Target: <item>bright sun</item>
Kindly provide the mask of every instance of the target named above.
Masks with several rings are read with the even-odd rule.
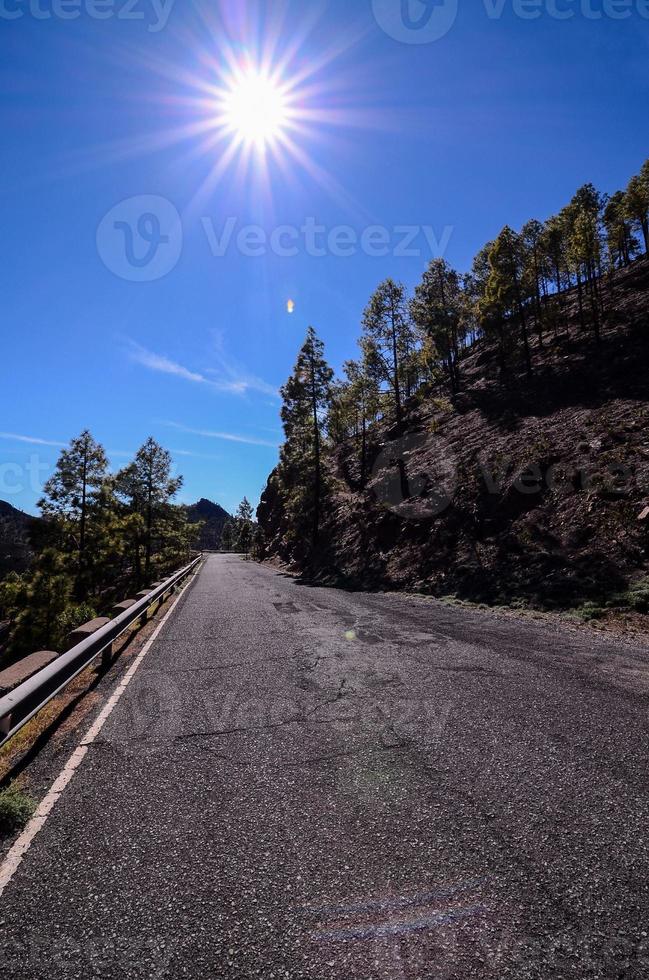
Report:
[[[224,93],[223,106],[223,120],[228,130],[237,136],[241,142],[249,146],[253,146],[262,151],[281,137],[288,122],[288,113],[286,100],[281,87],[268,76],[258,71],[251,71],[233,80],[230,88]]]

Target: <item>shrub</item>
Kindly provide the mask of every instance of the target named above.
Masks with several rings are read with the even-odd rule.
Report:
[[[606,611],[600,606],[593,602],[586,602],[581,607],[576,610],[576,615],[584,621],[586,622],[600,619],[604,617]]]
[[[0,792],[0,834],[10,834],[21,829],[26,825],[36,809],[36,801],[16,784],[12,784]]]
[[[642,613],[649,613],[649,578],[644,578],[631,586],[625,595],[626,603],[635,611]]]
[[[88,603],[82,603],[78,604],[71,604],[67,606],[57,619],[57,631],[62,640],[71,632],[80,626],[96,617],[97,613],[93,606]]]

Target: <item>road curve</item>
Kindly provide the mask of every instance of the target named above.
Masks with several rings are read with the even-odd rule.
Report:
[[[74,978],[314,978],[318,980],[432,978],[644,978],[649,977],[649,793],[647,723],[649,651],[590,634],[444,606],[424,599],[347,593],[301,585],[276,571],[228,556],[213,556],[181,600],[29,850],[2,897],[0,962],[3,978],[70,980]]]

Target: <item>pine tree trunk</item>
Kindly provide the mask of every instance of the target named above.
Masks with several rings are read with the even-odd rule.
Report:
[[[529,379],[533,374],[527,324],[518,275],[514,272],[514,281],[520,320],[526,367],[526,372]]]
[[[314,500],[313,535],[313,539],[312,544],[315,549],[319,533],[320,513],[321,481],[320,437],[317,409],[317,400],[315,382],[315,367],[312,358],[311,361],[312,415],[313,413],[314,439],[315,473]]]
[[[145,555],[145,577],[148,585],[150,579],[152,550],[152,487],[149,483],[147,501],[146,526]]]
[[[581,272],[580,269],[577,273],[578,297],[579,308],[580,326],[582,331],[585,331],[585,325],[583,303],[583,286]]]
[[[77,576],[76,587],[76,593],[78,598],[84,598],[83,591],[83,577],[85,562],[86,536],[87,506],[87,451],[84,455],[82,473],[82,495],[80,521]]]
[[[391,313],[392,321],[392,338],[393,360],[395,399],[396,418],[399,423],[402,417],[401,402],[401,395],[399,377],[399,368],[397,338],[396,319],[394,306]]]

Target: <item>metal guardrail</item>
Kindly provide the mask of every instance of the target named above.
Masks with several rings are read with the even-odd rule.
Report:
[[[75,677],[89,666],[98,656],[111,649],[112,645],[134,622],[143,617],[156,602],[162,601],[193,573],[203,559],[199,557],[171,576],[146,596],[105,625],[18,686],[14,690],[0,698],[0,748],[16,734],[31,718],[66,687]]]

